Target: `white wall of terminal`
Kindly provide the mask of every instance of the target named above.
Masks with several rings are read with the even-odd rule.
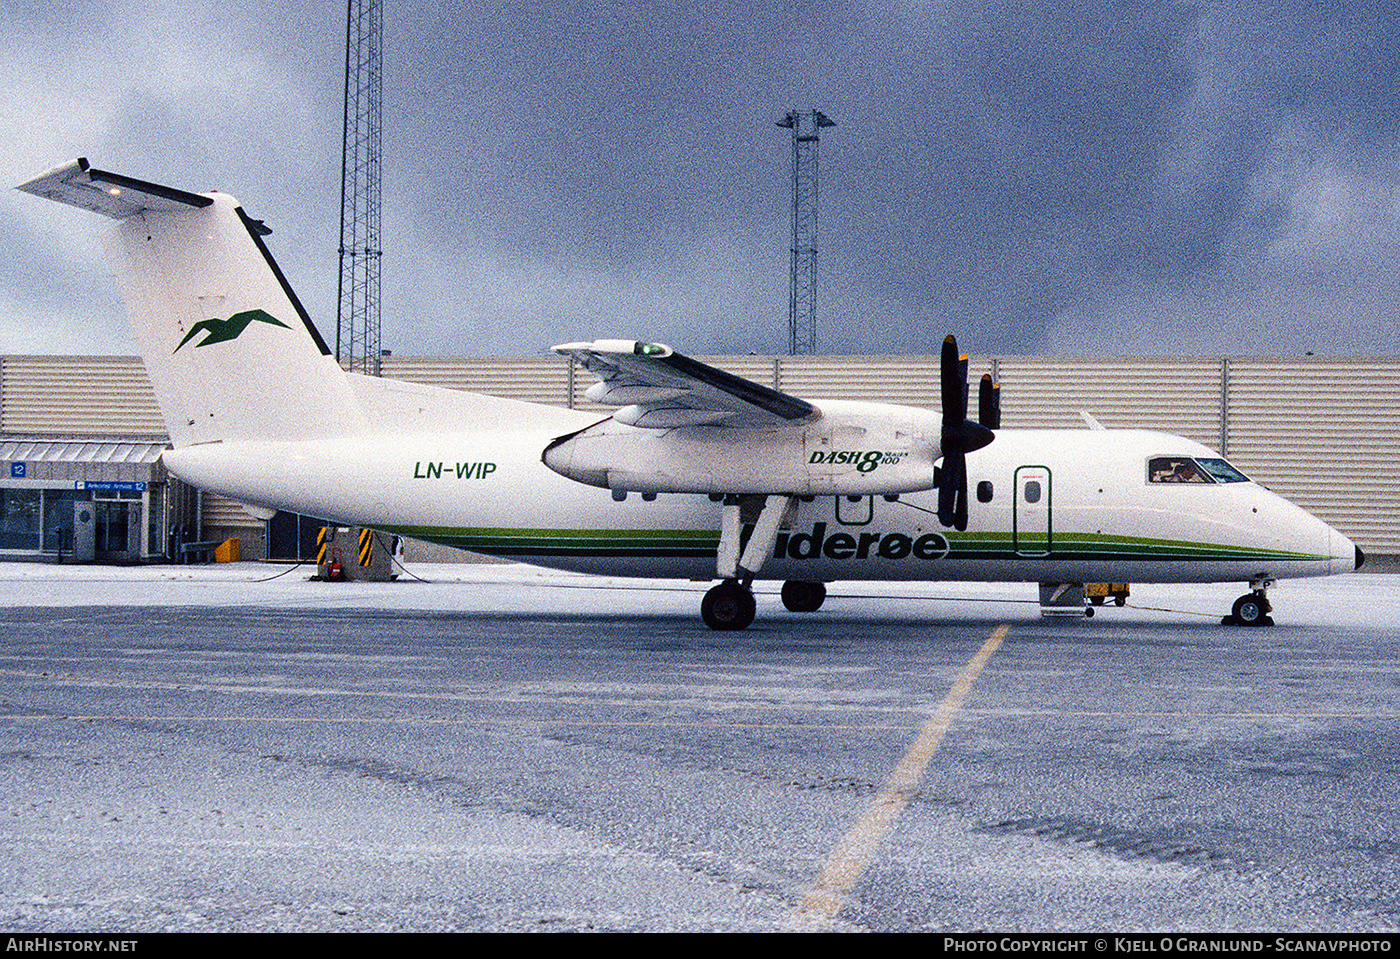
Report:
[[[1400,488],[1394,463],[1400,456],[1400,357],[1079,359],[1004,356],[971,358],[970,380],[990,371],[1002,382],[1003,424],[1008,427],[1075,427],[1083,424],[1078,411],[1089,411],[1107,427],[1143,427],[1181,434],[1219,450],[1246,473],[1329,522],[1374,554],[1400,554]],[[150,436],[165,431],[139,357],[6,356],[0,358],[0,434],[53,437]],[[841,397],[938,407],[937,356],[722,356],[701,358],[716,366],[808,399]],[[583,393],[594,379],[566,358],[545,356],[520,358],[385,358],[383,376],[549,404],[587,408]],[[206,526],[262,528],[235,504],[210,495],[202,506]]]

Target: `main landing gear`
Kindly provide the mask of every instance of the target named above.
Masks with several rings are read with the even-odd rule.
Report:
[[[702,599],[701,610],[703,621],[712,629],[724,631],[745,629],[753,622],[756,609],[755,599],[749,584],[733,578],[723,581],[709,590]],[[814,612],[820,608],[826,597],[826,585],[818,582],[787,581],[782,588],[781,595],[784,606],[791,612]]]
[[[743,496],[724,497],[721,515],[721,536],[717,554],[717,573],[721,582],[706,593],[701,604],[702,619],[711,629],[729,631],[746,629],[754,619],[756,607],[751,585],[767,557],[771,555],[780,527],[792,527],[796,520],[798,498],[789,495]],[[784,604],[791,611],[814,611],[822,605],[826,595],[824,583],[786,582],[781,593]],[[744,523],[753,523],[752,532],[744,542],[740,532]]]
[[[790,495],[728,495],[723,498],[720,541],[717,551],[717,574],[722,581],[706,593],[701,604],[702,619],[711,629],[727,631],[742,630],[752,624],[756,609],[751,583],[774,547],[780,526],[794,524],[798,499]],[[752,531],[745,543],[741,534],[744,523],[753,523]]]
[[[702,619],[710,628],[719,631],[745,630],[753,621],[757,609],[752,590],[735,579],[726,579],[706,592],[701,604]]]
[[[1266,594],[1266,590],[1274,581],[1265,577],[1250,581],[1253,591],[1238,598],[1233,605],[1231,614],[1222,619],[1222,624],[1240,626],[1274,626],[1274,621],[1269,614],[1272,610],[1272,606]]]

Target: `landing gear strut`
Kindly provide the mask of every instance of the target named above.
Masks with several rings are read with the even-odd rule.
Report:
[[[752,591],[735,579],[726,579],[706,592],[701,604],[702,619],[712,630],[729,631],[746,629],[753,621],[757,609]]]
[[[780,526],[792,526],[796,516],[797,498],[791,495],[729,495],[724,498],[721,513],[721,534],[716,557],[716,569],[721,582],[706,593],[701,604],[702,619],[711,629],[729,631],[746,629],[754,620],[756,605],[750,585],[774,547]],[[752,531],[745,543],[741,534],[745,523],[752,523]]]
[[[1272,580],[1261,578],[1250,582],[1254,590],[1238,598],[1233,605],[1231,615],[1222,618],[1222,624],[1241,626],[1273,626],[1275,621],[1268,615],[1272,610],[1272,606],[1266,595],[1266,591]]]

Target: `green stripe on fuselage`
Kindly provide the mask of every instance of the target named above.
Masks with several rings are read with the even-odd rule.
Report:
[[[507,556],[689,557],[713,557],[718,549],[719,533],[711,530],[540,529],[426,527],[388,527],[389,532],[438,544],[490,555]]]
[[[1228,561],[1232,560],[1277,561],[1313,561],[1334,558],[1325,555],[1294,551],[1260,549],[1255,547],[1142,537],[1084,533],[1059,533],[1052,536],[1047,549],[1044,541],[1036,542],[1034,552],[1028,550],[1024,558],[1054,558],[1058,560],[1165,561]],[[979,532],[959,533],[950,531],[945,534],[950,542],[949,559],[998,559],[1018,556],[1011,532]]]
[[[678,529],[660,530],[396,526],[384,528],[386,532],[489,555],[526,557],[531,556],[663,557],[706,558],[716,555],[720,537],[717,530]],[[950,544],[946,560],[997,560],[1030,559],[1179,562],[1206,561],[1315,561],[1333,558],[1319,554],[1156,538],[1077,533],[1055,534],[1046,552],[1024,555],[1017,553],[1011,532],[942,532]]]

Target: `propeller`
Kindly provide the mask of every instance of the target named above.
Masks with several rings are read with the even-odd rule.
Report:
[[[950,334],[945,338],[941,353],[940,372],[942,408],[941,450],[943,463],[934,480],[939,493],[937,516],[944,526],[965,530],[968,521],[966,453],[981,449],[993,441],[995,435],[985,421],[990,418],[999,419],[999,400],[988,376],[979,392],[979,412],[982,423],[968,420],[967,356],[959,354],[955,337]]]

